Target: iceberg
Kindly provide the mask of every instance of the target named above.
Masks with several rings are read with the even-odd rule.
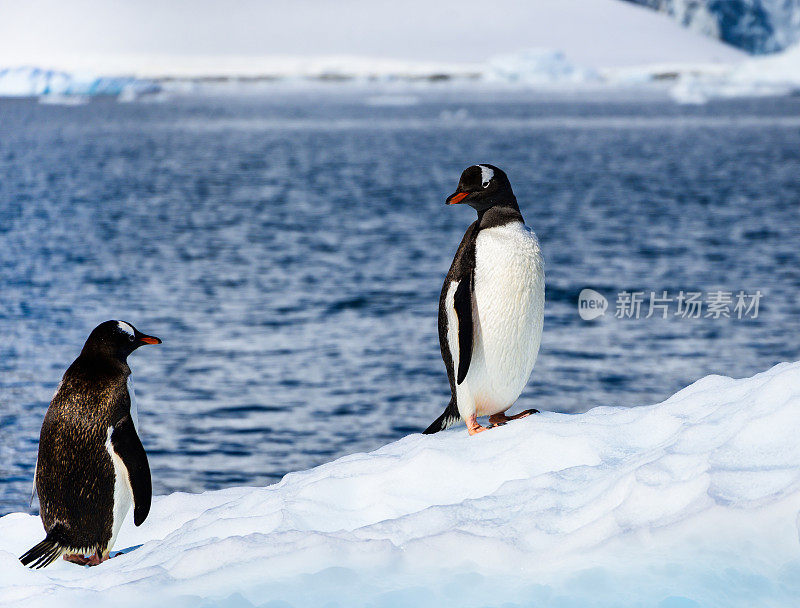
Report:
[[[600,77],[595,70],[576,65],[568,60],[562,51],[550,49],[527,49],[518,53],[495,56],[489,60],[483,74],[484,78],[487,82],[502,82],[539,85],[566,83],[573,84],[579,84],[601,81]]]
[[[791,90],[800,90],[800,44],[797,44],[778,54],[750,59],[733,70],[732,77],[733,82],[745,85],[749,83],[758,86],[774,86],[779,88],[784,87]]]
[[[669,93],[678,103],[703,103],[709,99],[716,98],[779,96],[796,94],[800,91],[800,43],[782,52],[772,55],[755,57],[717,74],[685,74]]]
[[[292,473],[267,488],[236,488],[200,494],[179,493],[156,498],[147,522],[135,529],[129,514],[116,543],[123,553],[93,569],[60,562],[37,572],[22,567],[16,557],[42,538],[42,527],[36,516],[17,512],[0,518],[0,602],[4,607],[85,605],[111,602],[123,606],[281,607],[330,606],[587,606],[686,608],[696,606],[795,606],[800,593],[800,521],[800,362],[782,364],[747,379],[707,376],[658,404],[631,408],[599,407],[578,416],[545,412],[470,438],[462,427],[432,436],[412,435],[370,453],[357,453],[307,471]]]
[[[46,100],[51,96],[55,98],[71,96],[80,97],[131,95],[139,96],[161,92],[161,86],[153,81],[129,77],[103,77],[90,72],[70,72],[32,67],[13,67],[11,68],[0,68],[0,97],[32,97],[43,96]]]

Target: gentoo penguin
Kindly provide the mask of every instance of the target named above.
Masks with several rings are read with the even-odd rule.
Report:
[[[131,372],[127,362],[127,356],[143,344],[161,344],[161,339],[143,334],[129,323],[114,320],[102,323],[91,332],[79,356],[66,371],[46,413],[41,430],[35,480],[46,538],[19,558],[21,562],[34,568],[46,567],[63,554],[65,560],[84,565],[96,565],[107,559],[123,521],[133,501],[135,526],[139,526],[149,514],[152,492],[149,464],[132,416],[128,379]]]
[[[442,288],[439,304],[439,335],[441,352],[447,370],[451,391],[451,400],[442,414],[423,433],[431,434],[445,429],[463,419],[471,436],[486,429],[477,422],[477,416],[489,415],[490,424],[495,425],[537,412],[531,409],[510,418],[504,414],[515,402],[528,381],[538,354],[542,332],[545,290],[543,260],[536,235],[525,224],[510,183],[505,173],[495,166],[484,164],[469,167],[462,174],[456,191],[446,199],[447,204],[467,203],[477,211],[478,218],[465,232]]]

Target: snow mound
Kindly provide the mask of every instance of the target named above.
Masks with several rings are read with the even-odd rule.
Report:
[[[60,562],[43,571],[29,571],[16,558],[43,536],[39,519],[21,512],[0,518],[0,603],[4,606],[73,605],[103,602],[126,606],[219,606],[533,606],[794,606],[800,594],[800,545],[797,538],[800,498],[800,363],[782,364],[746,380],[709,375],[658,405],[631,408],[600,407],[580,415],[542,413],[469,438],[463,427],[433,436],[412,435],[369,454],[355,454],[307,471],[287,475],[280,483],[266,488],[236,488],[198,495],[176,494],[155,499],[150,516],[141,528],[133,528],[129,514],[116,546],[130,551],[91,570]]]
[[[562,51],[547,49],[529,49],[515,54],[499,55],[489,60],[483,75],[487,82],[501,81],[502,82],[540,85],[565,83],[576,84],[600,81],[600,76],[595,70],[578,66],[568,60]]]
[[[88,72],[69,73],[64,71],[31,67],[15,67],[13,68],[0,68],[0,97],[66,96],[135,95],[141,95],[160,92],[160,86],[149,81],[126,77],[104,77]]]

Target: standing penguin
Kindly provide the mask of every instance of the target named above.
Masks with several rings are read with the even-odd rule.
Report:
[[[146,454],[136,431],[136,412],[131,410],[132,398],[128,382],[131,371],[127,363],[127,356],[143,344],[160,344],[161,339],[143,334],[124,321],[105,321],[91,332],[79,356],[66,371],[47,411],[41,431],[35,481],[46,538],[19,558],[21,562],[34,568],[46,567],[63,554],[65,560],[84,565],[96,565],[107,559],[123,521],[133,501],[135,526],[139,526],[149,514],[152,493],[150,471]]]
[[[538,410],[527,410],[510,418],[504,414],[515,402],[528,381],[537,357],[542,334],[545,290],[542,254],[536,236],[525,224],[508,178],[504,172],[495,166],[485,164],[468,167],[462,174],[456,192],[447,198],[447,204],[467,203],[477,211],[478,219],[466,230],[444,282],[439,303],[439,335],[441,352],[447,370],[452,397],[444,412],[423,433],[431,434],[445,429],[463,419],[471,436],[486,429],[477,422],[477,416],[489,415],[491,425],[530,415]]]

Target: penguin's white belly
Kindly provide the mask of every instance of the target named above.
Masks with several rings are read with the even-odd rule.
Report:
[[[504,226],[480,230],[476,240],[473,307],[473,350],[469,370],[463,382],[456,390],[460,414],[465,417],[474,412],[478,415],[489,415],[505,411],[514,404],[527,383],[535,363],[540,345],[543,325],[545,285],[542,255],[535,234],[522,223],[518,222]]]
[[[109,551],[113,548],[120,528],[133,503],[133,498],[132,489],[130,485],[127,469],[122,460],[114,451],[111,442],[111,435],[114,429],[109,426],[108,433],[108,437],[105,445],[113,463],[114,471],[114,492],[113,511],[112,532],[111,539],[107,547]]]

